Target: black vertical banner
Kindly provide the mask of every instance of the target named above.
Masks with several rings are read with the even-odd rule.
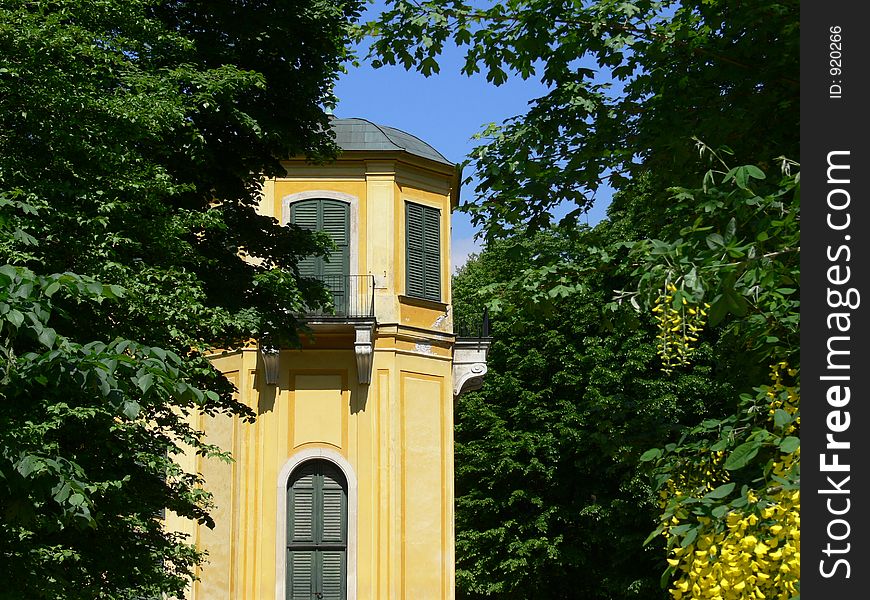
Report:
[[[805,600],[867,598],[870,569],[868,518],[870,507],[870,334],[868,327],[870,304],[870,184],[870,139],[870,97],[865,80],[870,79],[870,33],[867,26],[865,2],[832,0],[801,2],[801,354],[801,432],[802,475],[801,490],[801,597]]]

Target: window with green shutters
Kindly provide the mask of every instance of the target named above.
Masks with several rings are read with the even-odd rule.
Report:
[[[321,460],[305,462],[291,476],[288,482],[287,507],[287,600],[345,600],[347,596],[346,582],[347,564],[347,483],[341,471],[332,463]]]
[[[406,210],[406,295],[441,302],[440,209],[408,202],[405,206]]]
[[[292,203],[290,214],[292,223],[309,230],[326,232],[335,243],[336,248],[325,257],[308,257],[299,262],[300,275],[312,277],[322,280],[333,295],[337,314],[342,314],[346,308],[349,268],[350,229],[349,220],[349,205],[344,202],[328,199],[312,199]]]

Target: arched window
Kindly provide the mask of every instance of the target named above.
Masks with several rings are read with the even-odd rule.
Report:
[[[347,482],[341,470],[330,462],[323,460],[313,460],[302,463],[292,474],[287,482],[286,585],[286,600],[347,600],[348,508]]]
[[[316,198],[294,202],[290,207],[290,219],[292,223],[310,230],[326,232],[337,247],[325,257],[307,257],[299,262],[300,275],[321,279],[333,295],[337,314],[343,314],[346,308],[350,259],[350,208],[347,203],[339,200],[323,198]]]

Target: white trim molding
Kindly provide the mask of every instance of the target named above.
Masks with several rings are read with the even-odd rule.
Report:
[[[350,211],[349,270],[351,275],[361,275],[359,260],[359,226],[360,218],[359,211],[360,203],[358,197],[350,194],[329,190],[310,190],[287,195],[282,198],[282,208],[281,225],[290,224],[291,205],[304,200],[319,199],[328,199],[337,200],[349,204]]]
[[[286,600],[286,579],[287,483],[293,472],[306,461],[315,460],[326,460],[336,465],[343,473],[347,482],[348,492],[347,585],[347,600],[357,600],[357,540],[358,518],[358,482],[351,464],[339,453],[326,448],[315,447],[301,450],[290,457],[285,463],[278,476],[277,490],[276,551],[276,600]]]

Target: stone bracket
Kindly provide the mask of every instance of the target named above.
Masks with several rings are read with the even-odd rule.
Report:
[[[374,324],[367,323],[355,325],[355,337],[354,346],[356,358],[358,375],[358,380],[361,385],[369,385],[371,381],[371,377],[373,361],[373,342],[375,326]]]
[[[453,365],[453,391],[455,400],[463,393],[480,389],[483,383],[483,378],[487,371],[487,354],[491,343],[489,339],[460,339],[456,340],[454,348]]]

